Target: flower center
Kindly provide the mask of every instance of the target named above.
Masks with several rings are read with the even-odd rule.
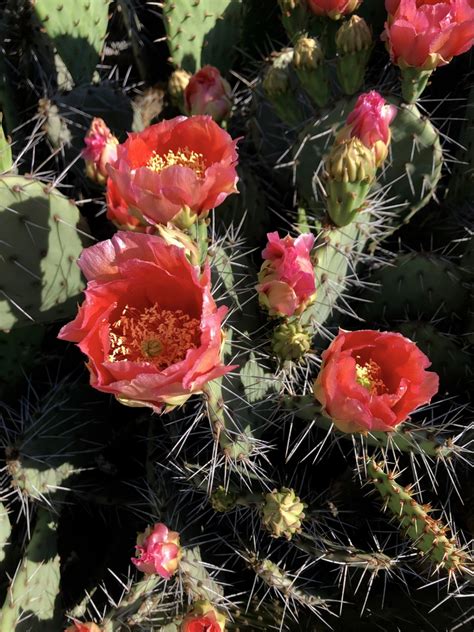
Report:
[[[373,395],[380,394],[388,390],[381,377],[382,372],[380,366],[375,361],[371,360],[362,365],[358,363],[356,365],[356,381]],[[357,357],[358,361],[361,357]]]
[[[190,168],[196,173],[199,178],[203,178],[206,168],[206,164],[203,154],[191,150],[187,147],[175,151],[169,150],[163,155],[158,154],[154,151],[152,155],[146,164],[146,167],[158,173],[171,166],[181,166]]]
[[[188,350],[196,348],[199,340],[200,323],[198,319],[192,318],[181,310],[171,310],[161,309],[157,303],[152,306],[142,310],[126,305],[121,313],[120,318],[111,325],[109,335],[110,346],[109,361],[114,362],[126,360],[153,363],[160,371],[184,359]]]

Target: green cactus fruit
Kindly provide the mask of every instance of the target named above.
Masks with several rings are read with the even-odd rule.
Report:
[[[324,52],[317,38],[311,38],[303,36],[298,38],[295,44],[292,63],[299,80],[306,91],[314,102],[319,107],[324,107],[328,102],[330,95],[330,90],[328,72],[324,56]]]
[[[78,298],[83,286],[80,271],[75,263],[83,247],[78,231],[79,212],[73,203],[52,187],[34,179],[8,175],[0,178],[0,213],[3,233],[6,237],[0,245],[0,331],[8,331],[14,326],[42,322],[47,322],[66,317],[75,312]]]
[[[110,0],[77,0],[72,11],[65,0],[35,0],[32,4],[33,10],[41,25],[42,30],[49,36],[76,84],[88,83],[91,79],[102,52],[108,24],[108,13]]]
[[[388,265],[375,270],[368,279],[369,283],[380,284],[379,292],[369,291],[362,296],[373,301],[364,303],[359,312],[366,320],[380,323],[423,319],[446,317],[456,320],[466,311],[469,291],[464,287],[462,275],[457,265],[441,256],[425,253],[412,252],[408,254],[401,254]]]
[[[283,487],[279,490],[275,489],[265,495],[265,499],[262,508],[262,522],[264,527],[271,533],[273,537],[284,537],[289,540],[296,534],[301,531],[301,523],[305,516],[304,511],[307,505],[300,500],[293,489]]]
[[[163,17],[172,61],[175,67],[194,73],[207,63],[216,67],[225,74],[231,67],[241,35],[242,7],[242,0],[193,0],[184,2],[173,0],[163,0]]]
[[[2,123],[3,116],[0,110],[0,173],[2,173],[10,170],[12,166],[12,155],[11,148],[10,144],[5,136]]]
[[[409,487],[404,488],[396,482],[396,473],[386,473],[380,465],[372,459],[367,462],[367,473],[375,487],[384,500],[385,506],[399,523],[402,533],[411,540],[413,544],[424,557],[428,558],[437,571],[443,570],[452,575],[461,573],[463,569],[463,564],[466,559],[466,555],[458,545],[454,537],[449,537],[448,528],[439,521],[430,516],[431,506],[418,504]]]
[[[58,607],[60,584],[60,561],[57,549],[57,526],[56,521],[47,509],[39,509],[32,537],[26,549],[24,558],[20,565],[6,594],[5,602],[0,612],[0,632],[10,632],[26,630],[41,630],[45,632],[57,632],[61,627],[58,615]]]
[[[431,198],[441,175],[443,156],[438,133],[428,119],[424,118],[416,107],[402,105],[390,127],[392,134],[389,156],[382,172],[378,174],[374,190],[384,186],[387,195],[397,207],[391,218],[384,219],[384,230],[388,232],[409,221],[413,214],[426,205]],[[342,99],[329,110],[323,112],[301,132],[299,142],[295,144],[294,151],[296,170],[296,184],[301,200],[311,209],[319,209],[319,204],[314,195],[314,177],[333,142],[334,135],[344,124],[355,103],[355,99],[348,100]]]
[[[421,321],[410,321],[397,326],[397,330],[409,339],[413,340],[428,357],[432,364],[431,369],[440,375],[442,386],[449,388],[468,384],[473,381],[472,357],[462,345],[458,337],[444,334],[436,329],[432,324]]]
[[[266,68],[262,83],[263,90],[267,98],[271,103],[277,114],[282,121],[291,126],[296,126],[300,124],[303,119],[303,114],[297,99],[295,95],[296,91],[296,79],[292,70],[292,63],[294,53],[292,49],[286,49],[281,52],[273,56],[270,65]]]
[[[371,30],[365,20],[359,16],[354,15],[350,19],[343,23],[336,34],[337,62],[336,69],[339,82],[344,92],[349,95],[355,94],[363,85],[366,68],[368,63],[373,46]]]

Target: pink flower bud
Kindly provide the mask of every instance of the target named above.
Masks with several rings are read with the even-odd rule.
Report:
[[[383,37],[386,41],[393,62],[402,68],[413,67],[424,70],[431,70],[440,65],[447,64],[452,58],[469,50],[474,42],[474,4],[472,0],[386,0],[386,7],[389,14]]]
[[[117,147],[119,143],[118,139],[113,135],[105,123],[102,118],[94,118],[92,122],[89,130],[84,140],[86,146],[82,151],[82,155],[86,163],[86,173],[89,178],[99,184],[105,184],[108,176],[106,168],[107,164],[115,162],[117,155]]]
[[[318,16],[326,16],[334,19],[338,19],[355,11],[361,3],[361,0],[308,0],[308,4],[311,11]]]
[[[168,579],[177,571],[181,555],[181,549],[179,541],[179,534],[170,530],[162,523],[156,523],[153,528],[148,527],[144,533],[138,535],[136,548],[137,552],[137,558],[132,558],[132,561],[139,570],[147,574],[157,574],[166,579]]]
[[[345,126],[338,136],[337,141],[341,142],[351,137],[356,137],[367,147],[373,150],[377,167],[380,166],[387,156],[391,136],[389,126],[395,117],[397,112],[395,106],[387,104],[381,95],[375,91],[371,91],[360,95],[353,110],[349,115]]]
[[[284,316],[289,317],[295,314],[299,314],[314,300],[316,292],[314,272],[312,263],[310,259],[310,252],[314,244],[314,236],[310,234],[304,234],[295,239],[289,235],[284,238],[279,238],[278,231],[267,235],[268,243],[262,254],[264,261],[259,274],[259,284],[256,289],[259,293],[259,299],[262,305],[268,309],[270,315]]]
[[[184,92],[185,106],[189,114],[194,115],[210,115],[216,122],[220,122],[229,116],[232,106],[230,85],[221,75],[218,69],[210,65],[206,65],[200,70],[192,76]]]

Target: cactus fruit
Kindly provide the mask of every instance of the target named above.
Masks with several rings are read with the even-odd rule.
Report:
[[[35,180],[7,174],[0,179],[0,211],[3,229],[10,237],[0,245],[1,258],[0,263],[0,329],[7,332],[15,325],[49,321],[66,316],[72,312],[83,286],[79,271],[74,264],[83,247],[78,231],[79,215],[75,205],[52,187]]]
[[[91,79],[102,52],[108,24],[108,13],[110,0],[81,0],[75,4],[73,12],[69,11],[67,4],[51,0],[35,0],[32,6],[42,28],[51,40],[72,76],[76,84],[88,83]]]
[[[242,5],[240,0],[203,0],[188,2],[176,2],[172,0],[164,0],[163,5],[163,14],[171,60],[176,68],[181,68],[191,73],[198,71],[202,66],[209,64],[218,68],[222,73],[226,73],[231,66],[240,37],[242,13]]]

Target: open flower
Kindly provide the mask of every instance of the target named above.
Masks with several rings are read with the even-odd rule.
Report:
[[[157,574],[168,580],[178,569],[181,553],[179,534],[168,529],[163,523],[157,523],[152,527],[148,527],[145,532],[138,535],[136,547],[137,557],[131,560],[139,570],[147,574]]]
[[[75,621],[74,624],[66,629],[65,632],[101,632],[101,630],[97,624],[90,622],[82,623],[84,622]]]
[[[184,92],[185,106],[189,114],[194,115],[210,115],[216,122],[220,122],[229,116],[232,107],[231,92],[230,85],[221,75],[218,69],[210,65],[206,65],[191,77]]]
[[[107,178],[106,194],[107,218],[115,224],[120,230],[132,230],[144,232],[149,225],[131,213],[127,203],[120,195],[115,184],[111,178]]]
[[[226,620],[225,616],[216,609],[211,603],[204,601],[199,601],[194,603],[192,612],[185,617],[182,622],[180,632],[224,632]]]
[[[338,140],[340,141],[350,137],[356,137],[367,147],[373,150],[376,163],[379,166],[386,158],[391,137],[389,126],[395,117],[397,112],[396,107],[391,105],[387,104],[381,95],[375,91],[370,91],[359,96],[354,108],[347,118],[346,125],[338,136]]]
[[[186,226],[196,220],[198,216],[205,216],[209,210],[221,204],[229,194],[236,192],[237,175],[236,170],[237,159],[236,142],[208,116],[179,117],[150,126],[140,133],[131,133],[126,142],[118,146],[118,161],[108,167],[109,174],[117,188],[118,193],[132,210],[140,214],[151,224],[172,222]]]
[[[440,65],[447,64],[452,58],[469,50],[474,42],[474,3],[470,0],[386,0],[386,6],[389,13],[384,35],[393,62],[402,68],[411,67],[430,71]]]
[[[316,293],[314,270],[310,258],[310,252],[314,244],[314,236],[310,234],[303,234],[296,238],[289,236],[280,239],[278,232],[267,234],[268,244],[261,254],[265,260],[259,274],[259,283],[257,287],[261,304],[268,309],[270,315],[285,316],[289,317],[295,314],[299,314],[314,300]]]
[[[101,118],[94,118],[87,134],[84,140],[86,146],[81,152],[86,164],[86,175],[92,180],[100,184],[105,184],[108,175],[106,167],[109,163],[114,162],[117,156],[117,147],[119,143],[118,139],[113,135],[108,127]]]
[[[398,333],[362,330],[352,332],[340,331],[329,347],[322,355],[322,366],[314,386],[315,397],[322,404],[324,412],[341,432],[391,431],[406,419],[415,409],[429,402],[438,391],[439,379],[437,373],[425,371],[432,364],[413,342]]]
[[[308,4],[311,11],[318,16],[327,16],[333,19],[338,19],[355,11],[361,3],[361,0],[308,0]]]
[[[114,237],[84,250],[79,260],[79,265],[88,281],[84,301],[76,318],[61,329],[59,338],[75,342],[88,357],[91,385],[101,391],[114,394],[122,403],[134,406],[149,406],[159,413],[165,405],[174,406],[184,403],[192,393],[200,392],[207,382],[224,374],[231,369],[221,364],[221,349],[223,341],[222,321],[227,309],[223,307],[217,308],[211,295],[210,272],[207,266],[203,272],[189,262],[186,248],[166,242],[162,237],[132,232],[118,232]]]

